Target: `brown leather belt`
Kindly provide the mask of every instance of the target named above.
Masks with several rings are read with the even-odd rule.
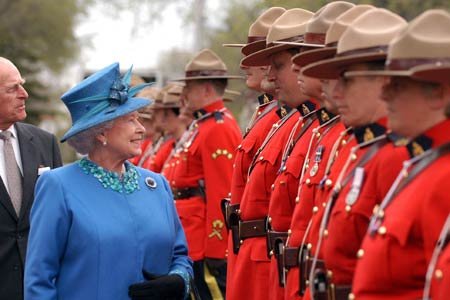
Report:
[[[329,300],[348,300],[349,294],[351,293],[352,287],[351,285],[337,285],[331,287],[331,299]]]
[[[300,247],[286,247],[284,250],[284,266],[287,270],[288,269],[299,266],[299,256],[298,258],[299,252]]]
[[[172,188],[172,192],[173,194],[174,200],[179,200],[186,199],[197,196],[204,197],[204,192],[202,188],[198,186],[196,187],[176,188]]]
[[[261,237],[266,235],[266,219],[259,219],[255,220],[245,221],[240,221],[239,224],[239,236],[240,240],[244,240],[250,238],[257,237]]]

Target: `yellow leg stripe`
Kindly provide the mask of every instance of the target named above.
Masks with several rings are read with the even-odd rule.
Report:
[[[209,270],[205,263],[204,265],[204,269],[205,281],[209,289],[213,299],[216,300],[223,300],[223,297],[220,290],[217,282],[215,278],[209,271]]]

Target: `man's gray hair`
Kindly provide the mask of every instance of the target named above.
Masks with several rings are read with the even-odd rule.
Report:
[[[67,140],[67,143],[76,150],[79,154],[85,155],[89,153],[96,147],[100,146],[99,142],[96,140],[96,136],[109,129],[112,128],[114,124],[114,120],[105,122],[93,127],[83,131],[75,135]]]

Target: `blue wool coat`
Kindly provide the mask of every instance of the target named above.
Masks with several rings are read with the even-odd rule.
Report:
[[[84,299],[95,300],[128,299],[128,288],[131,284],[143,281],[142,269],[157,275],[164,275],[170,272],[181,272],[192,277],[192,262],[187,256],[187,247],[184,233],[174,206],[172,194],[167,182],[161,175],[139,168],[139,189],[130,194],[121,193],[105,187],[91,174],[85,174],[78,164],[74,163],[45,173],[39,178],[36,188],[35,200],[31,213],[31,225],[25,270],[25,300],[46,299],[77,300]],[[145,182],[147,178],[153,178],[156,183],[156,188],[149,187]]]

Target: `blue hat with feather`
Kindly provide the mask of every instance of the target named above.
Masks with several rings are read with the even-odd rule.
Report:
[[[143,84],[129,88],[129,84],[131,77],[131,67],[121,79],[119,65],[120,64],[114,63],[88,77],[64,94],[61,98],[64,103],[70,112],[72,120],[72,126],[64,135],[60,141],[63,142],[77,134],[83,131],[105,122],[113,120],[144,107],[152,103],[152,101],[144,98],[133,98],[139,91],[150,84]]]

